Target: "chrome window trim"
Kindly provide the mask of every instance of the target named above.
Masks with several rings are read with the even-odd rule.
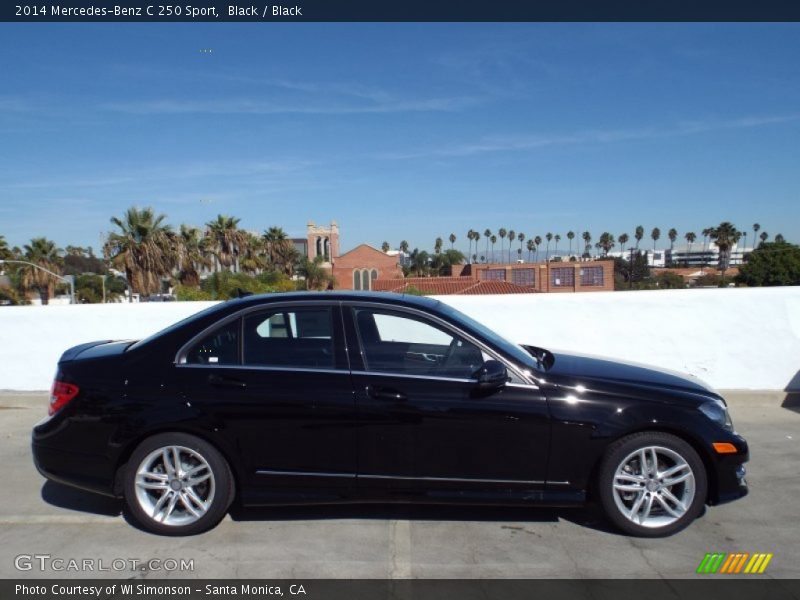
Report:
[[[218,369],[230,369],[277,372],[297,372],[316,373],[339,374],[344,374],[349,376],[351,372],[346,369],[332,369],[308,367],[288,367],[261,365],[253,365],[193,364],[184,363],[175,365],[176,367],[194,369],[196,368],[203,369],[213,368]]]
[[[483,352],[501,363],[522,381],[530,383],[517,385],[528,385],[538,389],[536,385],[530,381],[530,377],[526,377],[518,367],[492,349],[487,347],[486,344],[471,334],[441,318],[437,315],[412,307],[366,300],[345,300],[341,302],[342,308],[348,307],[353,308],[357,307],[380,308],[392,311],[405,312],[435,322],[447,331],[453,331],[476,346]],[[362,355],[362,361],[367,364],[363,354],[363,348],[358,348]],[[375,373],[368,370],[363,373]]]
[[[320,298],[319,300],[296,300],[278,301],[255,305],[243,308],[219,320],[205,328],[187,341],[177,352],[173,363],[179,366],[186,365],[186,355],[191,347],[194,344],[217,329],[223,327],[232,321],[245,316],[251,313],[265,310],[278,309],[290,307],[323,306],[332,308],[340,302]],[[216,368],[223,365],[196,365],[198,366]],[[231,366],[245,366],[243,365],[228,365]]]
[[[202,364],[190,365],[186,363],[186,355],[191,346],[217,329],[225,326],[232,321],[260,311],[293,307],[320,306],[332,308],[337,305],[343,309],[357,307],[375,308],[406,313],[433,321],[448,331],[454,331],[460,336],[477,346],[480,350],[501,363],[524,383],[508,382],[509,386],[538,390],[538,386],[518,367],[469,333],[434,314],[412,307],[371,300],[331,300],[322,298],[317,300],[292,300],[272,302],[245,307],[208,326],[194,336],[179,349],[173,362],[176,366],[196,368],[243,368],[284,371],[329,372],[341,373],[346,371],[342,369],[312,369],[297,367],[276,367],[257,365],[234,365]],[[473,382],[477,380],[469,379],[379,372],[365,371],[351,371],[354,374],[403,377],[464,382]],[[350,349],[345,335],[344,343],[347,353],[348,363]],[[357,351],[361,353],[363,362],[363,350],[359,347]]]
[[[353,370],[352,375],[402,378],[441,381],[446,381],[464,383],[472,383],[477,384],[478,380],[476,379],[426,375],[421,375],[405,373],[400,373],[384,371],[375,371]]]

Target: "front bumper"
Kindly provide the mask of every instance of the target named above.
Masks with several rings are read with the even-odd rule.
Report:
[[[749,491],[746,479],[746,472],[745,463],[749,461],[749,450],[746,440],[737,434],[732,434],[731,439],[723,440],[735,444],[738,453],[732,454],[714,454],[713,447],[711,450],[715,464],[713,475],[716,485],[712,486],[709,494],[708,503],[714,505],[726,503],[746,496]]]

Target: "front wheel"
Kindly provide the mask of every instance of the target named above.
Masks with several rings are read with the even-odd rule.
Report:
[[[166,433],[156,435],[143,441],[133,452],[127,466],[124,481],[125,498],[130,514],[139,525],[152,532],[168,535],[190,535],[202,532],[216,525],[225,515],[234,497],[233,477],[226,461],[212,445],[197,437],[181,433]]]
[[[641,432],[622,438],[609,447],[599,469],[598,486],[600,500],[606,514],[617,527],[628,534],[644,537],[657,537],[670,535],[686,527],[701,513],[707,494],[707,481],[705,468],[699,455],[687,442],[676,436],[661,432]]]

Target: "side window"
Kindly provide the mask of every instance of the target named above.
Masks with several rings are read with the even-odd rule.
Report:
[[[304,308],[292,310],[275,310],[247,316],[244,320],[244,365],[307,368],[334,368],[334,349],[330,308]]]
[[[236,320],[214,331],[193,345],[186,355],[186,364],[217,365],[235,365],[239,363],[239,339],[240,319]]]
[[[403,374],[461,378],[471,378],[484,362],[483,354],[478,347],[443,328],[415,316],[387,311],[355,308],[354,314],[367,370]]]

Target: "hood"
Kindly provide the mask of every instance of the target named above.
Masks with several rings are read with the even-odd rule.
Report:
[[[712,388],[699,379],[664,369],[628,362],[600,358],[563,352],[552,352],[533,347],[526,347],[539,361],[546,370],[546,377],[602,382],[677,390],[705,395],[719,396]]]

